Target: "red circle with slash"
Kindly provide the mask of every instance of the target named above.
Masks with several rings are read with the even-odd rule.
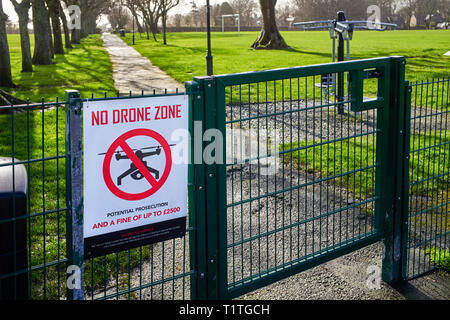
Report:
[[[124,200],[141,200],[150,196],[159,190],[163,186],[169,175],[172,164],[171,150],[169,145],[165,139],[158,133],[149,129],[134,129],[123,134],[112,143],[107,152],[103,164],[103,174],[104,180],[109,190],[118,197]],[[125,192],[118,188],[111,178],[111,170],[110,172],[111,161],[115,152],[120,147],[123,151],[149,183],[151,185],[150,189],[140,193],[131,193]],[[161,146],[164,151],[166,160],[165,163],[165,168],[163,173],[159,180],[156,180],[142,162],[136,155],[126,141],[127,140],[137,136],[146,136],[155,139]]]

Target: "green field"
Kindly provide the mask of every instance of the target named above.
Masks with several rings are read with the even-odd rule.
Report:
[[[49,101],[64,97],[64,89],[78,89],[83,97],[102,96],[105,92],[109,95],[115,94],[111,63],[99,35],[91,35],[64,55],[56,55],[55,64],[47,66],[34,66],[35,73],[21,73],[20,35],[8,35],[13,79],[19,87],[15,89],[5,89],[19,98],[37,102],[44,98]],[[290,67],[331,62],[331,41],[327,32],[311,32],[290,31],[282,33],[292,50],[254,50],[249,47],[258,36],[258,32],[242,32],[238,37],[236,32],[220,33],[212,33],[212,49],[214,69],[214,74],[222,74]],[[398,55],[407,57],[406,78],[412,82],[449,76],[450,58],[442,55],[450,49],[450,30],[424,31],[388,31],[384,32],[356,31],[351,42],[351,60],[358,59]],[[162,45],[162,35],[157,35],[158,42],[146,39],[144,35],[136,35],[136,49],[164,71],[177,80],[183,82],[192,80],[194,76],[201,76],[206,74],[206,33],[168,33],[168,45]],[[127,33],[126,42],[132,44],[132,35]],[[33,51],[34,37],[30,35],[31,45]]]
[[[259,32],[241,32],[239,37],[236,32],[220,33],[212,33],[212,49],[214,74],[224,74],[326,63],[331,62],[331,49],[332,43],[328,32],[323,31],[310,32],[290,31],[281,33],[292,49],[288,50],[254,50],[249,47],[257,37]],[[450,57],[443,56],[450,48],[450,30],[439,30],[427,31],[387,31],[383,32],[365,31],[356,31],[351,42],[351,60],[377,57],[392,56],[403,56],[407,57],[406,78],[411,81],[418,81],[446,76],[450,74]],[[157,38],[158,42],[136,35],[136,49],[167,73],[181,82],[190,81],[195,76],[205,75],[206,33],[169,33],[167,37],[167,45],[163,45],[161,35]],[[127,33],[126,40],[128,44],[132,46],[132,35]]]
[[[112,77],[112,67],[108,53],[104,50],[102,41],[99,35],[92,35],[82,40],[81,45],[74,45],[73,49],[65,49],[66,55],[56,55],[54,60],[55,64],[44,66],[34,66],[34,72],[30,73],[21,73],[21,58],[20,35],[13,34],[8,36],[12,69],[12,74],[13,80],[18,87],[14,89],[2,88],[17,97],[23,100],[30,99],[31,102],[39,102],[43,98],[47,101],[55,101],[57,97],[64,99],[64,91],[68,89],[74,89],[79,90],[82,96],[90,97],[92,92],[96,96],[101,96],[106,92],[109,94],[115,94],[114,83]],[[32,34],[30,38],[33,54],[34,42],[34,38]]]

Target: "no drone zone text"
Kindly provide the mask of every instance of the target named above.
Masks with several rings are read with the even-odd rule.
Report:
[[[85,258],[89,258],[184,236],[186,231],[187,201],[187,163],[173,163],[172,159],[173,147],[186,147],[183,141],[177,140],[173,133],[178,129],[188,130],[188,95],[181,95],[161,96],[89,101],[83,103],[83,134],[84,218],[83,222]]]
[[[181,103],[176,105],[167,105],[150,107],[130,108],[121,108],[109,110],[99,110],[91,112],[91,125],[94,126],[108,125],[110,123],[114,124],[142,122],[154,120],[161,120],[181,118]]]

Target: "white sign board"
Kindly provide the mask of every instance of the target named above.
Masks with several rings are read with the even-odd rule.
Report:
[[[88,258],[173,238],[183,236],[185,232],[187,209],[187,163],[174,163],[172,153],[173,148],[181,148],[180,143],[184,143],[175,132],[181,129],[188,131],[188,95],[183,95],[149,97],[91,101],[83,103],[84,193],[84,225],[85,257]]]

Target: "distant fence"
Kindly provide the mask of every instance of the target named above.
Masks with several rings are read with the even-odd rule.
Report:
[[[410,139],[409,202],[409,209],[407,235],[407,258],[404,268],[404,278],[414,278],[432,270],[450,260],[450,121],[450,108],[449,104],[450,90],[450,77],[434,80],[417,82],[410,85],[411,95]]]

